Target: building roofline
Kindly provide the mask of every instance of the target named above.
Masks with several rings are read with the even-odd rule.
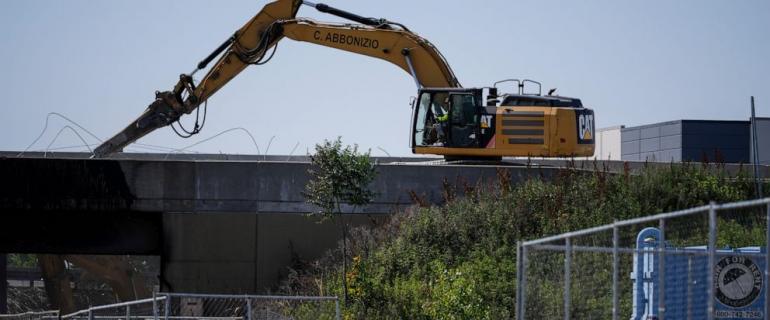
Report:
[[[636,126],[632,126],[624,128],[624,130],[630,130],[641,129],[660,126],[663,125],[667,125],[687,123],[711,123],[734,124],[744,124],[749,125],[751,120],[709,120],[687,119],[680,119],[678,120],[674,120],[640,125]],[[757,117],[758,120],[765,120],[770,118],[765,118]]]
[[[601,128],[597,129],[598,132],[605,131],[613,130],[624,129],[625,127],[625,125],[615,125],[617,126],[613,126]]]

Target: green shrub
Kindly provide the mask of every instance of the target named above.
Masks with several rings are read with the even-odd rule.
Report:
[[[415,207],[395,215],[390,223],[376,230],[352,234],[352,248],[358,248],[346,277],[350,294],[350,302],[344,311],[346,318],[431,319],[500,319],[512,317],[515,309],[516,243],[520,240],[537,238],[640,216],[704,205],[710,201],[727,202],[748,199],[753,196],[753,186],[742,172],[732,175],[721,168],[684,164],[658,167],[646,167],[639,170],[615,174],[600,170],[588,171],[569,169],[562,170],[550,180],[532,179],[517,185],[509,185],[505,171],[497,182],[481,181],[475,186],[462,188],[446,186],[448,203],[441,206]],[[748,220],[721,221],[720,235],[721,245],[745,245],[763,243],[763,224]],[[560,279],[539,283],[533,290],[539,301],[530,301],[528,307],[544,318],[559,317],[562,296]],[[331,256],[301,273],[301,277],[310,278],[333,288],[330,292],[342,292],[340,263]],[[609,293],[575,286],[572,297],[583,302],[575,308],[574,315],[596,316],[595,309],[609,310]],[[588,270],[584,276],[599,282],[611,280],[611,270]],[[289,293],[318,294],[318,289],[310,287],[298,288],[288,282],[283,288],[295,288]],[[590,264],[594,260],[607,258],[583,254],[576,262]],[[553,256],[549,264],[562,264],[564,259]],[[683,239],[698,228],[679,231]],[[623,297],[622,305],[628,310],[630,297]],[[464,194],[455,194],[459,188]],[[598,317],[610,316],[605,312]]]

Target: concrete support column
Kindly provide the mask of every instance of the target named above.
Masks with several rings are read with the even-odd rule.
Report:
[[[0,253],[0,314],[4,314],[8,312],[7,305],[7,258],[6,254]]]

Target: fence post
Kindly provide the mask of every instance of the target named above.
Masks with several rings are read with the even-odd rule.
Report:
[[[156,293],[153,289],[152,298],[153,317],[154,320],[158,320],[158,314],[157,297]]]
[[[571,276],[571,255],[572,253],[571,240],[568,236],[565,240],[566,247],[564,265],[564,320],[571,320],[570,313],[570,302],[571,294],[570,296]]]
[[[619,229],[617,226],[617,221],[616,220],[613,224],[613,256],[612,267],[613,271],[612,276],[612,320],[618,320],[619,314],[618,306],[619,302],[619,297],[618,293],[619,289]]]
[[[687,292],[686,290],[687,301],[686,306],[687,304],[687,318],[688,320],[692,320],[692,316],[693,312],[692,307],[692,286],[693,282],[692,277],[692,257],[688,257],[687,281]]]
[[[521,272],[521,277],[518,290],[520,294],[518,298],[520,303],[519,312],[519,320],[524,320],[526,312],[526,283],[527,281],[526,270],[528,262],[527,251],[528,251],[527,246],[522,243],[521,250],[521,265],[518,267]]]
[[[765,209],[767,211],[765,215],[765,219],[767,224],[765,226],[765,317],[770,316],[770,202],[768,202]]]
[[[522,251],[522,245],[521,241],[517,241],[516,260],[516,266],[517,270],[516,279],[516,319],[522,319],[518,316],[521,312],[522,306],[521,302],[522,290],[521,284],[522,272],[522,266],[521,259],[522,254],[521,249]]]
[[[247,296],[245,297],[247,308],[247,314],[246,319],[248,320],[252,320],[252,306],[251,299]]]
[[[131,316],[131,307],[132,306],[128,305],[126,307],[126,320],[130,320]]]
[[[93,312],[91,308],[89,306],[88,313],[88,319],[90,320],[94,320]]]
[[[337,320],[341,320],[341,314],[340,307],[339,298],[335,296],[335,319]]]
[[[168,320],[170,312],[170,304],[171,296],[169,296],[167,295],[165,300],[164,313],[164,320]]]
[[[708,295],[707,300],[708,304],[707,313],[707,320],[714,320],[714,298],[715,294],[714,289],[714,272],[716,244],[716,234],[717,230],[716,221],[716,206],[714,201],[711,201],[709,208],[709,226],[708,267],[708,277],[707,281],[708,289],[707,288]]]
[[[666,224],[665,219],[659,219],[659,225],[660,237],[658,247],[659,252],[658,255],[658,289],[657,287],[658,295],[658,319],[665,319],[666,304],[665,300],[666,296],[665,292],[666,288],[666,267],[665,262],[666,240]]]

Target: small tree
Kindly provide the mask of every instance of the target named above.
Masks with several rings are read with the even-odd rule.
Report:
[[[348,298],[347,281],[347,238],[349,223],[342,219],[342,204],[352,205],[352,213],[356,207],[368,204],[375,194],[369,187],[377,174],[370,158],[370,152],[359,154],[357,145],[343,147],[339,137],[334,141],[325,140],[323,144],[317,144],[315,148],[315,154],[310,156],[312,166],[309,170],[310,178],[303,194],[308,202],[318,207],[317,213],[329,218],[335,219],[339,223],[343,240],[343,250],[342,254],[344,298],[346,303]]]

